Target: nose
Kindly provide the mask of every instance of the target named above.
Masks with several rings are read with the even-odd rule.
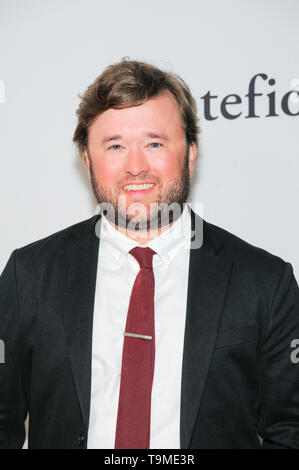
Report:
[[[150,167],[145,154],[140,149],[135,147],[136,148],[131,148],[127,153],[124,163],[124,170],[126,173],[130,173],[131,175],[136,176],[143,172],[147,172],[148,171]]]

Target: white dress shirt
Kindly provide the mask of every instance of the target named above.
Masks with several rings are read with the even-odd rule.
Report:
[[[128,252],[135,246],[149,247],[157,253],[153,258],[153,268],[155,280],[155,294],[154,298],[155,314],[155,365],[152,391],[151,412],[150,449],[180,448],[180,418],[181,378],[189,264],[191,224],[189,208],[185,205],[183,212],[170,228],[157,237],[145,244],[139,244],[119,232],[102,216],[94,314],[92,348],[91,406],[88,442],[88,449],[113,449],[114,445],[117,417],[124,332],[131,291],[136,277],[140,269],[137,260]]]

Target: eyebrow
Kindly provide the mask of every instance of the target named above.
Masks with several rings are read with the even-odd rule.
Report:
[[[167,136],[164,134],[159,134],[152,132],[146,132],[143,134],[147,137],[153,138],[156,139],[161,139],[167,141],[169,140]],[[120,135],[111,135],[113,136],[108,136],[103,139],[102,142],[103,145],[107,144],[109,142],[116,140],[122,139],[122,136]]]
[[[152,138],[156,138],[161,139],[167,141],[169,140],[167,136],[164,134],[158,134],[150,132],[145,133],[146,136]]]
[[[102,140],[102,144],[105,144],[111,141],[120,139],[123,137],[120,135],[112,135],[114,136],[106,137]]]

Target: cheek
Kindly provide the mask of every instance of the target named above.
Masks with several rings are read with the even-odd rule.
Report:
[[[114,182],[120,177],[121,171],[121,166],[117,160],[112,159],[109,157],[100,156],[102,157],[95,159],[94,166],[94,172],[96,177],[101,183],[110,182]]]
[[[159,174],[162,179],[167,179],[171,180],[179,174],[180,174],[180,169],[181,167],[180,162],[177,157],[178,156],[172,155],[171,155],[166,158],[160,158],[155,160],[152,165],[151,164],[153,170],[154,170]]]

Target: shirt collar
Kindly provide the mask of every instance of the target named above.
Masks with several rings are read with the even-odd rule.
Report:
[[[185,204],[181,216],[172,224],[170,228],[166,230],[160,235],[151,240],[145,244],[140,244],[126,236],[112,226],[105,216],[102,216],[101,221],[100,237],[102,242],[105,244],[105,251],[112,255],[120,264],[124,261],[131,249],[137,246],[144,247],[149,247],[157,253],[158,257],[154,257],[154,264],[156,265],[163,262],[170,264],[175,257],[183,247],[188,248],[190,247],[191,228],[191,221],[190,210],[188,204]]]

